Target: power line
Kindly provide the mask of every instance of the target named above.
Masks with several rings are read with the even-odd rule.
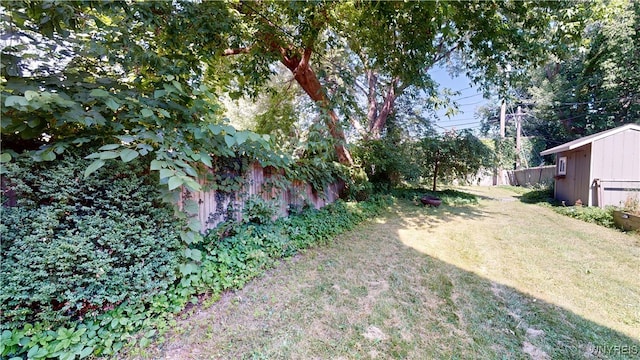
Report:
[[[454,100],[455,101],[471,98],[479,96],[480,96],[484,95],[481,93],[477,93],[475,94],[459,98]]]

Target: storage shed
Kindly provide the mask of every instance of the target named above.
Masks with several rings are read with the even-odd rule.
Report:
[[[627,124],[622,126],[578,139],[541,152],[542,156],[556,154],[555,199],[563,201],[568,205],[573,205],[579,200],[584,205],[603,207],[609,205],[620,206],[630,200],[640,200],[640,124]]]

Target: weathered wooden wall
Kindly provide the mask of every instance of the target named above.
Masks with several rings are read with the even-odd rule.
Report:
[[[204,180],[200,181],[205,191],[194,193],[183,190],[180,203],[187,198],[196,201],[199,205],[198,217],[203,231],[209,229],[215,228],[218,224],[231,218],[239,220],[246,200],[255,195],[261,197],[265,200],[273,200],[279,205],[279,217],[288,216],[291,207],[301,207],[308,204],[318,209],[337,200],[344,186],[343,181],[337,181],[326,188],[323,193],[317,193],[310,184],[294,182],[286,189],[270,188],[269,183],[272,177],[282,176],[270,168],[264,168],[254,162],[243,176],[245,181],[245,186],[241,191],[230,193],[212,190],[208,190]],[[234,212],[229,212],[230,207]]]
[[[552,184],[554,179],[555,171],[555,165],[550,165],[548,166],[543,166],[509,171],[509,179],[510,185],[517,186],[533,186],[539,184]]]

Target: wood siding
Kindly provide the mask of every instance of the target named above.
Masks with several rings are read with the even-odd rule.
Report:
[[[198,217],[203,231],[214,228],[220,223],[229,219],[240,220],[245,201],[252,196],[259,196],[266,200],[274,200],[279,208],[278,217],[288,216],[291,207],[296,208],[306,205],[310,205],[317,209],[321,208],[337,200],[344,187],[344,183],[340,181],[331,184],[321,193],[316,192],[310,184],[294,182],[287,189],[278,189],[268,185],[273,178],[282,176],[272,168],[263,168],[257,163],[253,163],[244,175],[245,186],[242,191],[230,193],[212,190],[207,190],[207,185],[204,180],[199,181],[205,190],[194,194],[183,189],[179,202],[180,207],[186,198],[196,201],[199,205]]]
[[[605,206],[609,205],[618,206],[622,205],[627,199],[636,197],[640,199],[640,131],[631,129],[594,141],[592,145],[592,178],[591,189],[594,206]],[[600,179],[601,190],[592,182],[596,179]]]
[[[588,144],[572,151],[561,152],[557,154],[557,159],[561,157],[566,157],[566,175],[562,176],[556,176],[555,189],[555,198],[560,201],[564,201],[566,205],[574,205],[578,199],[586,206],[589,200],[591,178],[590,174],[591,152],[591,144]],[[557,163],[556,165],[556,175],[557,173]]]

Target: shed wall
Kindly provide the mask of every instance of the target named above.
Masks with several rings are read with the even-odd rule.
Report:
[[[574,150],[558,153],[556,158],[567,157],[566,168],[566,175],[562,177],[557,177],[555,184],[555,198],[560,201],[564,201],[568,205],[574,205],[579,198],[583,204],[587,205],[589,200],[590,186],[590,180],[591,144],[586,145]],[[556,161],[556,168],[558,165]]]
[[[628,197],[640,197],[640,131],[633,129],[625,131],[594,141],[592,145],[592,180],[601,179],[601,188],[600,192],[593,182],[590,189],[594,200],[593,205],[600,206],[614,205],[619,206],[625,202]]]

